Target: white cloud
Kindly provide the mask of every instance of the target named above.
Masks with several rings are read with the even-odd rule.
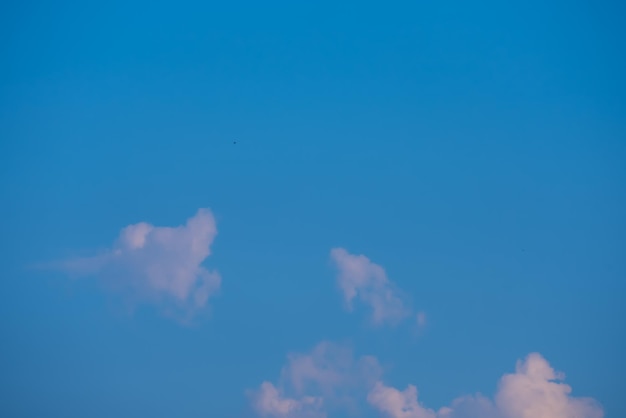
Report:
[[[329,342],[320,342],[308,354],[294,353],[287,355],[287,363],[282,369],[278,385],[266,382],[252,395],[254,409],[262,416],[270,416],[278,418],[299,418],[305,416],[325,416],[326,408],[355,409],[354,394],[360,391],[364,393],[380,378],[382,371],[376,359],[370,356],[365,356],[355,359],[351,350],[345,346]]]
[[[371,356],[363,356],[356,360],[353,355],[352,350],[346,346],[326,341],[317,344],[309,354],[293,353],[288,355],[288,364],[282,369],[281,378],[292,386],[297,393],[303,393],[308,390],[318,391],[327,396],[332,394],[339,389],[356,386],[369,382],[373,384],[382,372],[377,360]]]
[[[328,392],[334,388],[342,385],[348,376],[348,372],[352,365],[352,353],[347,349],[328,342],[321,342],[314,348],[310,354],[292,353],[288,355],[288,364],[282,369],[282,378],[291,384],[297,393],[303,393],[310,385],[316,385],[321,391]]]
[[[418,402],[416,386],[410,385],[404,391],[400,391],[394,388],[386,386],[380,382],[377,382],[373,389],[369,393],[367,399],[369,403],[385,415],[392,418],[436,418],[435,412],[425,408]]]
[[[96,256],[72,259],[61,263],[61,268],[68,273],[79,276],[96,275],[102,279],[106,285],[130,297],[156,304],[168,310],[182,310],[188,316],[205,306],[209,297],[219,290],[221,278],[218,272],[208,270],[201,265],[211,253],[211,246],[217,234],[215,219],[209,209],[200,209],[194,216],[188,219],[185,225],[174,227],[158,227],[145,222],[129,225],[122,230],[111,248]]]
[[[423,407],[418,401],[416,388],[410,385],[406,390],[401,391],[378,382],[368,395],[368,402],[386,417],[391,418],[602,418],[604,414],[599,404],[594,399],[571,397],[571,386],[562,382],[564,375],[554,371],[543,357],[533,352],[522,361],[518,361],[515,373],[504,375],[501,379],[493,402],[480,395],[457,398],[450,406],[442,408],[437,412]]]
[[[253,405],[258,414],[275,418],[293,418],[326,417],[327,411],[347,408],[354,415],[359,416],[359,402],[365,401],[384,418],[604,418],[603,408],[592,398],[571,397],[571,387],[563,382],[564,375],[555,371],[539,353],[531,353],[524,360],[518,361],[515,372],[504,375],[500,380],[493,400],[479,394],[472,396],[461,396],[452,401],[450,405],[436,410],[426,407],[418,398],[418,389],[410,384],[403,391],[386,385],[381,380],[382,370],[377,359],[371,356],[365,356],[355,359],[350,349],[344,346],[327,342],[321,342],[308,354],[288,354],[288,362],[282,370],[278,386],[265,381],[253,395]]]
[[[449,407],[443,407],[438,411],[437,418],[503,418],[494,405],[491,400],[479,394],[472,396],[463,396],[455,399]]]
[[[600,418],[604,415],[601,407],[593,400],[589,398],[577,398],[570,395],[572,387],[562,382],[565,378],[565,374],[556,372],[540,354],[532,353],[523,361],[518,361],[515,373],[506,375],[501,379],[495,401],[497,408],[502,412],[502,416],[508,418]]]
[[[323,410],[323,400],[318,397],[304,396],[297,399],[285,397],[271,382],[263,382],[260,387],[259,391],[253,395],[253,402],[254,408],[262,417],[283,418],[323,418],[327,415]]]
[[[331,257],[338,269],[339,274],[337,278],[338,284],[343,293],[346,305],[349,310],[353,310],[353,301],[357,298],[371,309],[371,318],[373,323],[377,325],[385,323],[396,323],[410,315],[410,309],[406,306],[399,292],[394,285],[388,278],[384,269],[371,261],[365,255],[354,255],[342,248],[333,248],[331,252]]]

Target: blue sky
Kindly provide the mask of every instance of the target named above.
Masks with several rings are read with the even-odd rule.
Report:
[[[356,2],[301,4],[290,2],[108,2],[31,2],[0,5],[0,177],[2,234],[0,264],[0,414],[9,417],[255,417],[263,414],[257,401],[268,381],[284,402],[323,399],[325,409],[285,413],[281,416],[390,416],[388,391],[416,385],[420,404],[436,412],[460,396],[483,393],[502,418],[526,418],[497,400],[507,389],[518,397],[516,363],[535,351],[556,370],[564,372],[573,397],[593,397],[609,418],[626,416],[620,386],[626,367],[624,235],[626,231],[626,102],[623,8],[618,2]],[[119,235],[123,228],[143,222],[158,228],[182,226],[202,208],[211,208],[201,233],[194,226],[159,241],[157,232],[135,253]],[[312,390],[296,388],[297,354],[316,362],[327,353],[320,346],[353,353],[329,362],[342,384],[309,376]],[[178,280],[197,280],[199,267],[220,277],[219,290],[193,308],[175,298]],[[377,325],[372,322],[372,305],[381,302],[386,310],[400,302],[407,316]],[[333,247],[368,258],[359,274],[330,257]],[[374,356],[381,370],[368,388],[359,365],[364,356]],[[342,274],[358,291],[349,311]],[[357,413],[337,402],[338,392],[355,400]],[[155,268],[176,286],[157,289]],[[90,274],[75,269],[77,259],[86,262]],[[192,321],[167,313],[173,305]],[[431,416],[414,408],[408,418]],[[417,326],[416,313],[423,312],[427,323]],[[388,291],[402,300],[379,298]],[[525,364],[545,364],[533,356]]]

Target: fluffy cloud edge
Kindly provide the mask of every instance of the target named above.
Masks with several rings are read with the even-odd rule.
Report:
[[[388,277],[383,267],[373,262],[363,254],[352,254],[345,249],[340,247],[331,248],[330,257],[337,269],[337,284],[343,295],[345,306],[348,311],[353,311],[355,299],[370,310],[370,319],[373,325],[380,326],[385,324],[396,325],[411,315],[411,310],[407,305],[403,294]]]
[[[369,404],[387,418],[603,418],[604,412],[599,403],[592,398],[571,396],[571,387],[564,383],[565,375],[554,370],[543,356],[538,353],[530,353],[526,358],[517,361],[515,372],[506,374],[499,380],[498,389],[492,401],[480,394],[456,398],[449,406],[443,407],[437,411],[427,408],[419,401],[417,388],[410,384],[402,391],[378,381],[369,393],[367,399]]]
[[[77,278],[91,276],[97,276],[107,288],[129,300],[133,300],[139,303],[148,303],[161,309],[165,314],[177,317],[185,322],[189,320],[205,308],[209,299],[220,290],[222,278],[218,271],[206,269],[202,264],[212,254],[211,247],[217,235],[217,227],[213,212],[208,208],[200,208],[194,215],[188,218],[185,224],[173,227],[156,226],[146,222],[140,222],[123,227],[116,239],[108,249],[90,257],[79,257],[63,260],[51,266]]]
[[[350,388],[349,397],[351,406],[364,402],[382,417],[389,418],[604,418],[604,412],[600,404],[592,398],[571,396],[571,387],[564,383],[565,375],[554,370],[545,358],[538,353],[531,353],[517,362],[514,372],[504,374],[499,380],[493,400],[480,394],[456,397],[449,405],[436,410],[428,407],[420,401],[418,388],[410,384],[402,390],[386,385],[382,379],[382,368],[374,356],[363,356],[357,359],[347,347],[322,341],[306,354],[289,354],[277,385],[265,381],[252,395],[254,410],[261,416],[275,418],[293,418],[326,417],[331,409],[348,405],[338,402],[344,389]]]

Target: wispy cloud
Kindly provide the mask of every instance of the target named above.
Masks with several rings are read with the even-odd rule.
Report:
[[[158,305],[169,313],[182,311],[187,318],[205,306],[210,296],[217,292],[221,283],[219,272],[207,270],[202,264],[211,253],[211,246],[217,234],[216,223],[210,209],[200,209],[194,216],[188,219],[185,225],[174,227],[158,227],[145,222],[130,225],[122,229],[111,248],[95,256],[69,259],[55,265],[69,274],[77,276],[96,276],[102,279],[107,286],[131,298]]]
[[[591,398],[577,398],[571,396],[571,387],[563,382],[564,375],[555,371],[539,353],[532,353],[523,360],[518,362],[514,373],[504,375],[500,380],[497,393],[492,401],[481,395],[461,397],[453,401],[449,407],[443,407],[436,412],[423,406],[418,399],[418,392],[415,386],[410,385],[403,391],[385,385],[378,381],[367,397],[369,403],[386,417],[391,418],[602,418],[604,414],[599,404]]]
[[[416,322],[417,326],[419,329],[423,329],[427,324],[427,317],[425,312],[421,311],[416,314]]]
[[[259,415],[278,418],[325,417],[328,409],[353,409],[355,405],[354,395],[360,392],[365,393],[381,376],[382,370],[376,359],[370,356],[365,356],[355,359],[351,349],[343,345],[327,342],[320,342],[308,353],[292,353],[287,356],[287,363],[282,369],[277,386],[269,382],[263,382],[259,390],[251,393],[254,408]]]
[[[354,307],[355,298],[371,309],[371,319],[373,324],[380,325],[385,323],[396,324],[411,314],[411,309],[407,306],[400,292],[394,284],[388,277],[384,269],[379,265],[374,263],[364,255],[355,255],[342,248],[333,248],[331,252],[331,258],[334,262],[338,270],[337,282],[343,294],[347,309],[352,311]]]
[[[277,388],[271,382],[263,382],[258,391],[253,396],[253,407],[262,417],[283,418],[322,418],[326,417],[326,413],[323,409],[323,400],[321,397],[305,396],[301,396],[297,398],[291,398],[287,397]]]

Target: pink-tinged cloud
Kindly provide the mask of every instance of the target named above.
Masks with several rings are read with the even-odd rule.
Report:
[[[380,382],[377,382],[373,389],[369,393],[367,399],[370,404],[386,416],[393,418],[436,418],[435,412],[422,406],[418,401],[418,394],[415,386],[409,385],[404,391],[400,391],[394,388],[386,386]]]
[[[311,390],[321,393],[326,396],[332,395],[340,389],[358,386],[368,382],[372,384],[380,377],[382,370],[375,357],[365,356],[355,359],[352,350],[346,346],[326,341],[317,344],[310,353],[305,354],[297,353],[288,354],[288,364],[282,369],[281,376],[282,380],[289,383],[297,393],[301,394]]]
[[[401,391],[378,382],[368,395],[368,402],[384,416],[390,418],[603,418],[604,412],[600,405],[592,398],[579,398],[571,396],[571,387],[563,382],[564,374],[555,372],[541,355],[534,353],[529,355],[522,361],[518,361],[515,373],[506,374],[501,379],[493,402],[481,395],[459,397],[449,407],[445,407],[436,412],[419,404],[417,390],[413,385]]]
[[[363,356],[356,359],[349,347],[329,342],[321,342],[308,353],[292,353],[287,356],[287,363],[282,369],[277,386],[265,381],[258,390],[252,393],[253,407],[259,415],[264,416],[298,418],[315,414],[315,416],[325,416],[327,409],[355,409],[355,394],[364,393],[380,378],[382,371],[376,359],[370,356]]]
[[[219,272],[207,270],[202,264],[211,253],[211,246],[217,234],[215,219],[209,209],[200,209],[194,216],[188,219],[185,225],[174,227],[159,227],[143,222],[124,227],[112,247],[97,256],[67,260],[60,265],[63,270],[77,276],[95,275],[101,278],[106,285],[132,298],[154,303],[168,310],[182,310],[189,316],[205,306],[210,296],[217,292],[221,283]]]
[[[338,270],[338,275],[337,279],[339,287],[342,291],[347,308],[352,311],[355,298],[371,309],[371,320],[376,325],[387,323],[395,324],[410,315],[411,311],[405,304],[399,292],[395,286],[388,278],[385,271],[381,266],[374,263],[364,255],[354,255],[342,248],[333,248],[331,252],[331,258],[334,262]]]
[[[506,375],[501,379],[495,401],[497,408],[502,412],[502,416],[508,418],[603,418],[603,410],[596,401],[590,398],[579,398],[571,396],[571,387],[563,382],[565,375],[555,371],[541,355],[534,353],[528,356],[524,361],[518,361],[515,373]]]
[[[260,387],[259,391],[253,395],[253,406],[259,415],[264,417],[279,418],[325,418],[326,414],[323,410],[323,401],[320,397],[303,396],[299,398],[290,398],[286,397],[271,382],[263,382]]]

